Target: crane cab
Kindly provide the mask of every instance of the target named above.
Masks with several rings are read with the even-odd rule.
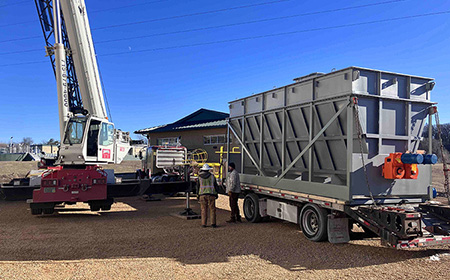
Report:
[[[65,165],[90,164],[97,164],[120,163],[128,152],[130,148],[129,143],[129,134],[115,129],[114,124],[105,119],[96,118],[88,115],[86,116],[77,116],[70,118],[66,125],[63,142],[61,144],[60,154],[58,159],[60,164]]]

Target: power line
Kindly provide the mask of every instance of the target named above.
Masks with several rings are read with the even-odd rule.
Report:
[[[14,51],[10,52],[0,53],[0,55],[7,55],[16,54],[29,52],[44,51],[44,49],[42,48],[38,48],[40,49],[34,49],[19,51]]]
[[[123,9],[131,7],[141,6],[151,4],[157,3],[171,1],[169,0],[159,0],[157,1],[153,1],[144,3],[128,5],[117,7],[110,8],[98,10],[91,11],[88,13],[97,13],[101,12],[114,10]],[[25,24],[38,22],[38,20],[31,20],[33,21],[28,21],[13,23],[2,25],[0,25],[0,27],[6,27],[20,25]],[[11,5],[19,4],[28,2],[29,1],[24,1],[22,2],[21,2],[10,4]],[[0,6],[0,8],[2,7],[4,6]]]
[[[0,5],[0,8],[9,6],[22,4],[30,2],[28,1],[18,1],[20,2],[16,2],[7,4]]]
[[[177,16],[158,19],[149,21],[149,22],[165,20],[192,16],[205,14],[222,12],[223,11],[239,9],[265,5],[273,4],[281,2],[292,1],[290,0],[277,0],[275,1],[267,2],[248,5],[228,8],[217,10],[201,12],[192,14],[182,15]],[[96,13],[100,12],[113,10],[122,9],[130,7],[140,6],[149,4],[170,1],[168,0],[159,0],[145,3],[128,5],[124,6],[104,9],[99,10],[95,10],[88,13]],[[35,21],[30,21],[14,23],[10,24],[2,25],[0,27],[5,27],[24,24],[27,23],[37,22],[37,20],[33,20]],[[113,28],[115,27],[111,26],[106,26],[105,27],[95,28],[91,30]],[[129,25],[140,24],[144,22],[134,22],[130,23],[122,25],[124,26]]]
[[[95,13],[107,11],[122,9],[131,7],[142,6],[146,5],[151,4],[157,3],[171,1],[169,0],[159,0],[157,1],[152,1],[143,3],[127,5],[119,7],[115,7],[104,9],[97,10],[91,11],[88,12],[90,13]]]
[[[353,6],[342,8],[325,10],[321,11],[311,12],[293,15],[270,18],[260,20],[256,20],[238,23],[221,25],[200,28],[169,32],[159,33],[153,34],[134,37],[115,39],[108,40],[95,42],[97,44],[121,41],[135,39],[139,39],[157,36],[178,34],[183,33],[191,32],[208,30],[227,27],[264,22],[285,19],[321,14],[355,9],[394,3],[406,1],[407,0],[392,0],[388,1],[375,3],[363,5]],[[18,41],[23,40],[27,40],[33,38],[40,38],[40,36],[33,36],[29,37],[0,41],[0,43]]]
[[[316,28],[293,31],[287,32],[267,34],[264,35],[245,37],[217,41],[198,43],[157,48],[138,50],[140,51],[124,52],[120,52],[98,55],[99,56],[108,56],[126,54],[132,54],[146,52],[165,50],[182,48],[199,46],[217,44],[232,42],[242,41],[265,38],[290,35],[301,33],[322,31],[363,25],[368,25],[372,24],[389,22],[401,20],[420,18],[423,17],[441,15],[446,14],[450,14],[450,9],[445,11],[437,12],[407,16],[385,19],[354,23],[332,26]],[[8,64],[0,65],[0,67],[18,65],[37,63],[48,62],[46,61],[37,61],[33,62],[26,62],[22,63]]]
[[[49,61],[47,60],[43,61],[43,60],[39,61],[34,61],[26,62],[18,63],[4,64],[0,65],[0,67],[14,66],[19,65],[25,65],[32,64],[45,63],[43,62],[47,63]]]
[[[25,24],[38,22],[38,20],[31,20],[33,21],[29,21],[14,23],[2,25],[0,25],[0,27],[6,27],[20,25]]]
[[[151,37],[176,34],[192,32],[198,31],[202,31],[235,26],[258,23],[279,20],[314,15],[328,13],[347,10],[362,8],[373,6],[389,4],[398,2],[407,1],[405,0],[394,0],[392,1],[388,1],[369,4],[363,5],[354,6],[343,8],[326,10],[299,14],[287,16],[276,17],[258,20],[248,21],[244,22],[219,25],[207,27],[198,28],[169,32],[157,33],[146,35],[131,37],[107,40],[95,42],[97,44],[130,40],[135,39],[141,39]]]
[[[0,43],[13,42],[26,40],[38,38],[40,38],[43,36],[30,36],[28,37],[19,38],[15,39],[11,39],[0,41]]]
[[[449,14],[450,10],[439,12],[407,16],[393,18],[387,19],[353,23],[333,26],[300,30],[287,32],[269,34],[256,36],[244,37],[234,39],[230,39],[217,41],[192,44],[173,46],[141,50],[137,51],[129,52],[121,52],[99,55],[97,56],[107,56],[125,54],[129,54],[147,52],[174,49],[190,47],[206,45],[218,44],[232,42],[249,40],[280,36],[290,35],[294,34],[320,31],[336,29],[361,25],[365,25],[395,21],[416,18],[445,14]]]
[[[246,5],[227,8],[207,11],[188,14],[173,16],[154,19],[142,21],[133,22],[121,24],[105,26],[103,27],[94,28],[91,30],[101,30],[120,27],[140,24],[153,22],[162,21],[181,18],[194,16],[201,15],[216,13],[222,12],[253,7],[274,4],[289,1],[291,0],[277,0],[275,1],[265,2],[261,3]]]
[[[103,89],[103,93],[106,104],[106,106],[108,113],[110,121],[113,122],[112,115],[110,109],[108,100],[106,90],[106,88],[104,84],[101,72],[101,68],[99,67],[99,63],[97,57],[96,59],[98,66],[98,70],[101,83],[102,89]]]

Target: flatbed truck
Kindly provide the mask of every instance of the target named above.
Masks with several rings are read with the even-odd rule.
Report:
[[[264,217],[272,217],[298,224],[306,238],[312,241],[348,242],[353,224],[361,226],[364,230],[380,236],[383,244],[393,248],[409,248],[445,244],[450,244],[450,207],[432,201],[436,193],[431,180],[431,167],[437,160],[437,156],[418,150],[427,118],[430,125],[437,108],[430,100],[430,93],[434,86],[434,79],[357,67],[351,67],[326,74],[316,73],[295,79],[293,84],[274,89],[230,102],[230,117],[228,121],[228,140],[231,132],[240,145],[242,154],[238,167],[244,201],[244,214],[247,220],[254,223],[262,221]],[[431,139],[431,124],[427,132]],[[431,141],[428,150],[432,151]]]

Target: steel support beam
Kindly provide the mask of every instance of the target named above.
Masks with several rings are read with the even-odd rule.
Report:
[[[314,167],[314,162],[313,158],[314,146],[312,146],[312,148],[308,150],[308,181],[311,182],[312,182],[312,175]],[[312,140],[312,138],[314,127],[314,120],[313,109],[313,104],[311,103],[309,107],[309,136],[308,134],[309,139],[308,139],[310,144]],[[305,120],[306,120],[306,118],[304,117]],[[306,121],[305,121],[305,123],[306,125]]]
[[[348,107],[347,114],[347,146],[346,144],[347,151],[346,182],[348,189],[348,196],[349,194],[348,200],[351,201],[352,199],[351,195],[352,193],[351,174],[353,166],[353,147],[354,131],[353,133],[354,126],[354,122],[359,120],[354,119],[354,109],[355,111],[354,105]]]
[[[302,151],[291,163],[283,172],[278,178],[277,183],[278,183],[297,162],[311,147],[319,138],[325,131],[339,116],[344,110],[348,108],[349,103],[351,102],[349,100],[346,105],[341,108],[327,123],[318,133],[312,140]]]

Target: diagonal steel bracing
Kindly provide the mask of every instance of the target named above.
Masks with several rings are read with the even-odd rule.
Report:
[[[242,147],[243,149],[246,153],[254,165],[258,170],[262,176],[265,176],[264,172],[262,170],[259,165],[252,156],[246,146],[241,139],[234,129],[229,123],[228,125],[230,129],[233,133],[235,135],[236,139]]]
[[[277,180],[276,183],[278,183],[296,163],[314,144],[320,137],[325,131],[339,116],[348,106],[351,103],[348,99],[346,106],[344,106],[335,114],[333,116],[327,123],[318,133],[312,140],[302,151],[294,160],[282,173]]]

